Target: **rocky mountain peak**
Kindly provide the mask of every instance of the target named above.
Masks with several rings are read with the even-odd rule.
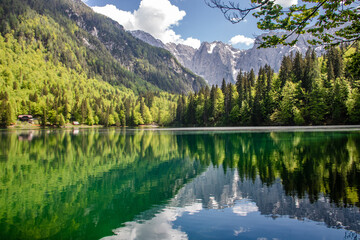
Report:
[[[237,74],[241,71],[249,71],[252,69],[257,73],[262,66],[269,65],[278,73],[282,58],[286,55],[299,51],[304,55],[309,46],[307,41],[312,37],[309,35],[300,35],[299,40],[295,46],[278,46],[274,48],[258,49],[259,44],[255,44],[252,48],[245,50],[236,49],[231,45],[218,41],[210,42],[203,42],[198,50],[182,44],[167,43],[164,48],[168,50],[177,58],[180,63],[191,70],[196,74],[203,77],[207,81],[209,85],[220,85],[223,78],[228,82],[235,83]],[[156,46],[156,39],[149,34],[132,34],[136,37],[152,45]],[[258,36],[255,42],[259,42],[264,35],[280,34],[273,32],[272,32]],[[323,51],[323,47],[318,47],[315,49],[318,54]]]
[[[153,46],[162,48],[166,49],[166,45],[161,41],[160,40],[155,38],[150,34],[140,30],[129,31],[135,37]]]

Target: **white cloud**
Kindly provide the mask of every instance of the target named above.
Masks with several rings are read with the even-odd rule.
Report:
[[[101,240],[122,240],[145,239],[173,240],[188,240],[188,235],[179,228],[174,229],[173,222],[175,221],[185,213],[192,215],[199,212],[203,209],[201,203],[193,203],[184,207],[167,207],[152,218],[148,220],[141,222],[134,221],[125,223],[125,226],[114,230],[115,235],[107,237],[102,238]]]
[[[242,35],[237,35],[233,37],[229,40],[230,44],[234,45],[239,44],[244,44],[248,46],[252,45],[254,43],[255,39],[249,38]]]
[[[118,9],[113,5],[107,5],[103,7],[93,7],[94,11],[109,17],[121,24],[127,30],[141,30],[151,34],[156,38],[166,43],[170,42],[186,44],[198,48],[200,45],[200,40],[192,38],[182,39],[181,35],[176,34],[172,27],[179,25],[179,22],[185,17],[186,13],[185,11],[181,10],[176,6],[171,4],[169,0],[141,0],[139,8],[133,12],[122,11]]]
[[[283,7],[289,7],[293,5],[296,5],[298,2],[298,0],[276,0],[275,3],[281,5]]]
[[[234,236],[239,236],[239,234],[245,233],[249,231],[250,230],[243,227],[240,227],[239,230],[234,230]]]
[[[241,216],[247,216],[249,213],[253,212],[257,212],[258,210],[258,209],[257,205],[253,202],[251,202],[246,200],[242,200],[234,207],[233,208],[233,212],[238,215]]]
[[[131,30],[135,27],[133,27],[134,21],[134,16],[129,12],[123,11],[116,8],[116,6],[112,5],[107,5],[103,7],[92,7],[95,12],[102,14],[116,21],[122,25],[126,28],[130,30]]]
[[[191,37],[188,38],[182,42],[179,42],[185,45],[187,45],[192,46],[192,47],[197,49],[198,48],[200,47],[201,43],[201,42],[199,39],[195,39]]]

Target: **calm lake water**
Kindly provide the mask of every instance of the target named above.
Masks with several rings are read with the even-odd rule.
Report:
[[[0,239],[102,239],[106,240],[131,239],[288,239],[360,239],[360,131],[295,131],[291,132],[277,131],[256,132],[226,131],[177,131],[94,129],[96,130],[0,131]]]

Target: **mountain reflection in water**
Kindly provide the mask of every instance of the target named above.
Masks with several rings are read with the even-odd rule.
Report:
[[[323,196],[319,198],[317,202],[312,203],[308,197],[300,198],[286,195],[279,178],[270,186],[263,185],[260,179],[240,181],[237,170],[226,171],[221,167],[209,167],[207,171],[182,188],[174,198],[162,209],[154,209],[153,217],[145,221],[142,215],[137,216],[137,220],[125,223],[125,226],[114,230],[115,235],[103,238],[103,240],[148,239],[237,239],[241,236],[246,239],[343,239],[358,239],[360,235],[353,232],[341,231],[337,229],[351,229],[359,232],[360,215],[358,207],[343,208],[331,203]],[[319,223],[325,223],[330,229]],[[267,226],[271,231],[264,230]],[[304,230],[311,232],[307,235]],[[247,219],[251,214],[251,220]],[[223,231],[227,233],[218,234]],[[147,216],[152,215],[146,212]],[[277,221],[268,221],[272,219]]]
[[[100,239],[208,239],[229,239],[242,237],[246,239],[301,239],[307,238],[318,239],[359,238],[360,226],[359,200],[360,168],[360,131],[346,132],[268,132],[264,133],[224,132],[197,132],[122,130],[81,130],[75,134],[70,131],[31,131],[31,139],[23,141],[24,132],[0,132],[0,193],[0,239]]]

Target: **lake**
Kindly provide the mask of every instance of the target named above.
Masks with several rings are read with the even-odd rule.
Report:
[[[250,239],[264,240],[277,239],[360,239],[360,129],[305,128],[301,129],[284,128],[226,129],[219,131],[215,129],[204,129],[197,131],[193,129],[143,130],[139,129],[35,130],[0,131],[0,239],[98,239],[109,240],[132,239]]]

